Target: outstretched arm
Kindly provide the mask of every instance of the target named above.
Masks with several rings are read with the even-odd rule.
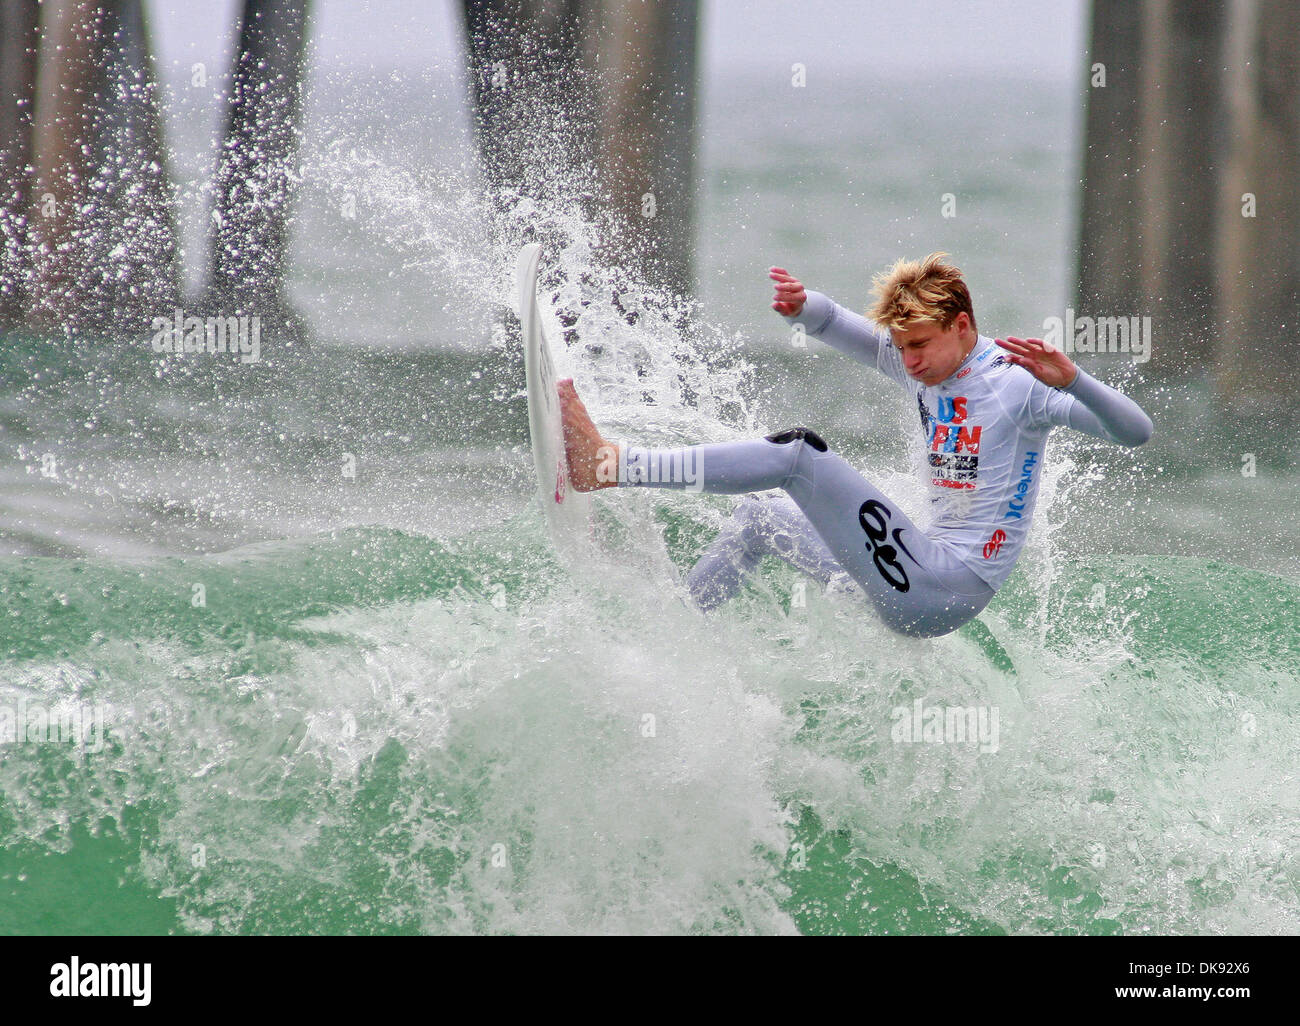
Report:
[[[1039,381],[1059,391],[1045,394],[1039,408],[1030,410],[1033,420],[1067,427],[1129,447],[1141,446],[1151,437],[1154,425],[1146,413],[1132,400],[1084,372],[1056,347],[1039,339],[1020,339],[1012,337],[996,343],[1008,352],[1007,360],[1030,371]]]
[[[892,352],[894,347],[889,333],[864,317],[840,306],[820,292],[806,291],[802,283],[782,268],[773,267],[768,274],[775,284],[775,293],[772,306],[791,325],[802,324],[805,332],[858,361],[881,370],[881,351]]]

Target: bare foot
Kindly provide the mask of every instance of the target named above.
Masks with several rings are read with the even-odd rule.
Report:
[[[563,434],[570,482],[577,491],[584,492],[617,486],[618,448],[604,439],[592,421],[570,377],[557,382],[563,425]]]

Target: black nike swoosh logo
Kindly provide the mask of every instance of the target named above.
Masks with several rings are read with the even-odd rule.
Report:
[[[919,567],[922,566],[910,552],[902,541],[901,536],[903,528],[895,528],[892,533],[893,539],[901,550],[911,559],[913,563]]]

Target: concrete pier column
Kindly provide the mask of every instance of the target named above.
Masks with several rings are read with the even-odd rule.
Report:
[[[462,0],[476,132],[485,178],[492,189],[511,187],[540,196],[560,165],[590,193],[589,211],[593,219],[608,225],[611,234],[601,242],[604,257],[628,267],[646,282],[683,294],[693,286],[698,5],[687,0],[664,0],[658,3],[627,3],[616,0]]]
[[[1276,413],[1291,417],[1300,369],[1300,188],[1295,184],[1300,152],[1300,5],[1262,0],[1233,0],[1230,6],[1228,78],[1230,125],[1221,194],[1217,205],[1219,237],[1217,277],[1219,331],[1214,377],[1217,396],[1225,405],[1245,415]]]
[[[45,0],[42,7],[33,117],[33,168],[27,222],[30,262],[25,314],[34,330],[84,330],[133,336],[146,330],[152,317],[166,312],[179,294],[179,274],[174,205],[163,144],[157,87],[141,0]]]
[[[21,317],[30,263],[27,247],[27,222],[30,200],[30,169],[32,134],[32,116],[35,81],[39,15],[39,0],[6,0],[0,7],[0,331]]]
[[[259,315],[264,331],[270,329],[288,346],[305,343],[307,327],[290,306],[285,291],[285,272],[297,171],[305,55],[310,5],[309,0],[244,0],[225,132],[215,177],[216,195],[209,258],[209,275],[200,304],[208,313]]]

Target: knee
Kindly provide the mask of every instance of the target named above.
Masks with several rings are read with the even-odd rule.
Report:
[[[819,452],[828,452],[828,445],[817,433],[805,427],[800,426],[791,428],[765,436],[766,440],[779,444],[787,444],[802,440]]]
[[[733,511],[732,518],[734,530],[748,541],[752,540],[762,534],[765,520],[765,503],[761,500],[752,496],[747,495],[742,498]]]
[[[748,551],[786,555],[794,549],[796,542],[791,523],[791,512],[794,508],[787,499],[744,496],[733,512],[733,529]]]

